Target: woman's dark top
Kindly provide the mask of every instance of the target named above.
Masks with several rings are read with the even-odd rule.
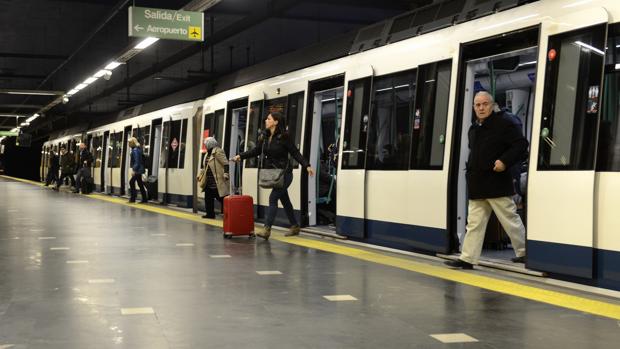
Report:
[[[260,156],[262,149],[264,152],[264,158],[261,168],[271,168],[286,169],[293,170],[288,166],[289,160],[289,154],[305,168],[310,166],[309,162],[303,157],[288,135],[277,132],[271,138],[271,143],[269,140],[269,136],[262,135],[260,136],[256,147],[240,154],[241,159],[245,159]]]

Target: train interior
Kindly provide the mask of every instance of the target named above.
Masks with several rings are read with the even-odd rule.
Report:
[[[315,199],[308,202],[309,225],[324,230],[335,232],[336,208],[337,201],[336,195],[338,153],[338,147],[342,116],[343,87],[339,87],[314,93],[314,115],[312,125],[312,135],[310,157],[310,162],[316,171],[316,175],[309,178],[308,188],[309,192],[308,197]]]
[[[520,125],[523,133],[531,145],[531,134],[533,113],[535,80],[538,50],[536,46],[529,48],[474,60],[467,62],[465,100],[464,98],[459,166],[457,231],[461,244],[466,231],[467,199],[465,176],[465,167],[469,152],[467,132],[475,116],[472,106],[473,96],[480,91],[487,91],[494,95],[499,108],[508,112],[515,118],[515,122]],[[515,256],[510,244],[510,240],[493,214],[487,225],[482,255],[483,259],[506,261]],[[512,172],[515,189],[514,201],[526,227],[527,189],[527,175],[528,163],[526,159],[508,170]]]

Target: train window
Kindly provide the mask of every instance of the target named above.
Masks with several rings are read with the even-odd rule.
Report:
[[[164,122],[163,132],[164,134],[164,147],[162,147],[161,158],[161,168],[184,168],[185,146],[185,140],[187,132],[187,119]]]
[[[544,95],[538,161],[538,170],[592,170],[594,166],[594,159],[598,121],[600,87],[605,45],[606,24],[550,37],[549,41],[545,79],[545,91]]]
[[[605,72],[603,88],[603,94],[601,106],[601,117],[599,127],[599,133],[596,171],[620,171],[620,69],[616,69],[616,65],[620,68],[620,24],[609,26],[608,32],[607,47],[605,65]]]
[[[92,141],[92,145],[94,152],[95,164],[95,168],[100,168],[101,166],[102,150],[102,146],[101,142],[102,140],[101,136],[95,136]]]
[[[264,117],[266,117],[268,113],[275,111],[281,113],[286,116],[287,99],[286,95],[285,97],[281,97],[268,100],[265,101],[265,109],[266,109]]]
[[[142,127],[132,129],[132,137],[135,137],[138,141],[143,149],[145,155],[149,155],[149,149],[150,125]]]
[[[451,71],[451,60],[419,66],[418,85],[413,123],[412,138],[411,169],[442,169],[444,154],[445,135],[447,122]]]
[[[365,157],[367,134],[370,93],[371,85],[371,77],[348,82],[346,114],[342,155],[342,169],[363,169]]]
[[[121,161],[122,147],[122,142],[123,134],[124,133],[120,132],[110,134],[110,156],[108,164],[108,168],[120,168]]]
[[[409,166],[409,156],[411,136],[411,119],[416,88],[416,69],[383,77],[378,77],[374,79],[372,111],[369,124],[366,168],[370,170],[407,170]]]
[[[302,122],[303,116],[304,96],[304,92],[300,92],[288,96],[287,131],[288,129],[289,134],[293,139],[293,144],[300,150],[301,136]],[[298,168],[298,164],[296,161],[292,161],[294,164],[294,168]]]
[[[212,129],[213,133],[212,136],[215,137],[218,142],[222,142],[223,138],[224,124],[224,115],[225,117],[224,109],[221,109],[214,112],[213,117],[213,125]]]
[[[246,145],[244,150],[247,151],[254,148],[258,141],[263,125],[263,101],[258,101],[254,102],[251,102],[250,107],[248,118],[248,133]],[[258,158],[250,158],[245,161],[245,168],[256,168],[258,164]]]

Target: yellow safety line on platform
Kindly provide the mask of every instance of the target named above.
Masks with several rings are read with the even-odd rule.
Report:
[[[284,238],[282,234],[272,234],[272,239],[290,244],[337,254],[392,267],[411,271],[425,275],[510,295],[587,313],[620,320],[620,305],[595,300],[513,282],[476,274],[471,272],[465,272],[413,261],[408,259],[394,257],[375,252],[344,246],[338,244],[297,237]],[[92,194],[87,196],[92,198],[179,218],[210,225],[221,227],[222,221],[210,219],[203,219],[194,214],[181,212],[172,209],[148,205],[130,204],[122,199],[103,196],[103,195]],[[37,185],[42,185],[41,183],[7,176],[0,176],[6,178]]]

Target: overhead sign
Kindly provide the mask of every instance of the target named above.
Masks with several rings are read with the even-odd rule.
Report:
[[[0,137],[4,136],[8,137],[17,136],[20,134],[18,132],[2,131],[0,131]]]
[[[162,39],[193,41],[204,41],[204,13],[187,11],[137,7],[129,7],[129,36],[138,37],[154,37]]]

